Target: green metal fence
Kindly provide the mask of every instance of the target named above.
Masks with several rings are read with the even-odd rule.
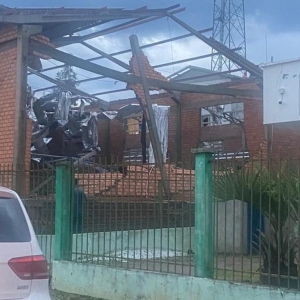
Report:
[[[84,263],[100,264],[109,266],[168,272],[189,275],[193,274],[193,242],[194,220],[194,170],[179,167],[174,164],[165,164],[165,168],[168,175],[167,185],[170,193],[166,193],[159,169],[152,164],[141,164],[135,161],[120,162],[116,160],[112,162],[98,157],[91,160],[81,160],[75,163],[75,177],[78,181],[78,188],[84,192],[84,200],[81,206],[81,195],[75,194],[73,201],[73,239],[72,260]]]
[[[300,287],[298,262],[299,252],[298,238],[300,209],[300,162],[299,158],[286,157],[273,159],[265,159],[261,153],[261,157],[250,159],[242,156],[238,159],[234,157],[220,156],[216,155],[213,164],[213,191],[215,207],[214,211],[215,221],[215,278],[229,281],[296,289]]]
[[[21,170],[24,181],[21,195],[39,239],[41,247],[50,263],[60,248],[67,249],[60,258],[69,259],[75,262],[196,276],[203,276],[194,269],[204,268],[199,261],[204,252],[213,249],[213,278],[222,280],[295,289],[300,289],[298,261],[299,253],[298,234],[300,230],[300,158],[290,157],[280,157],[271,160],[263,157],[249,158],[248,153],[237,155],[214,154],[210,160],[199,160],[195,170],[194,159],[183,167],[178,164],[165,164],[168,181],[164,185],[159,169],[153,165],[132,161],[120,162],[111,158],[96,157],[88,159],[60,159],[55,162],[43,161],[33,163],[29,171]],[[17,170],[10,166],[0,166],[0,185],[14,188]],[[213,226],[212,230],[213,242],[202,236],[200,242],[197,235],[210,221]],[[212,181],[211,193],[205,188],[199,191],[199,186],[208,184],[200,180],[203,175]],[[209,218],[203,201],[208,201],[210,196],[213,210]],[[59,238],[66,236],[68,240],[55,238],[55,227],[64,230],[58,233]],[[55,212],[56,199],[64,203]],[[79,186],[73,186],[76,177]],[[211,164],[212,168],[206,168],[204,164]]]
[[[153,165],[141,165],[134,162],[108,164],[105,160],[79,163],[74,174],[87,197],[82,207],[82,225],[74,234],[73,241],[72,260],[82,263],[100,264],[115,267],[130,268],[198,276],[195,272],[195,256],[205,248],[195,246],[195,219],[203,212],[195,210],[195,168],[181,168],[171,164],[166,164],[170,194],[164,191],[159,170]],[[212,167],[212,194],[213,212],[211,218],[213,222],[214,278],[223,280],[296,289],[300,287],[298,272],[298,240],[299,224],[298,219],[300,208],[299,200],[300,192],[299,174],[300,170],[300,159],[280,158],[270,160],[259,157],[250,159],[248,155],[214,155],[211,161]],[[196,227],[201,225],[201,216]]]

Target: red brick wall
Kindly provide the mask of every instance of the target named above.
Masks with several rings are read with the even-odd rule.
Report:
[[[224,151],[227,151],[234,152],[242,150],[242,135],[243,131],[241,127],[237,125],[229,124],[224,124],[226,125],[217,126],[213,126],[201,127],[201,130],[200,141],[222,141],[223,143],[223,147]]]
[[[201,129],[200,108],[188,108],[192,104],[199,104],[199,99],[213,99],[216,95],[192,94],[182,94],[181,100],[182,102],[181,116],[182,128],[181,132],[182,136],[182,156],[185,161],[189,161],[191,156],[191,149],[200,146],[201,134]],[[153,104],[166,105],[170,106],[168,139],[168,154],[172,161],[177,161],[177,111],[175,103],[168,94],[152,95]],[[120,148],[119,137],[119,133],[123,125],[118,121],[114,120],[111,124],[110,132],[111,148],[111,153],[114,155],[121,155],[122,152]],[[230,136],[224,140],[224,146],[226,151],[237,151],[241,149],[242,145],[242,140],[233,136]],[[140,147],[140,135],[128,135],[123,131],[124,137],[126,141],[126,149],[131,148]],[[111,102],[110,105],[110,110],[117,110],[122,107],[131,103],[137,103],[136,99],[128,99]],[[220,133],[222,136],[222,127],[216,127],[212,129],[218,132],[217,138],[223,140],[223,138],[220,138]],[[216,140],[214,136],[211,140]],[[239,135],[241,134],[239,129]]]
[[[15,134],[14,134],[16,106],[15,107],[16,95],[17,48],[17,27],[12,25],[6,25],[0,29],[0,45],[2,45],[0,52],[0,87],[1,91],[0,96],[0,120],[1,124],[0,129],[1,140],[0,155],[0,165],[7,165],[11,171],[14,159],[14,144]],[[30,152],[31,144],[32,122],[27,118],[26,143],[25,150],[25,169],[30,170],[31,153]],[[3,183],[3,177],[2,175],[0,185],[4,185],[12,188],[12,176],[6,176],[11,178],[7,179]],[[29,188],[29,176],[26,176],[25,192],[27,193]],[[39,37],[35,40],[40,40],[43,38]],[[43,42],[49,42],[44,40],[43,40]]]
[[[266,145],[264,125],[263,124],[263,102],[254,100],[248,100],[244,102],[244,122],[246,134],[247,144],[248,150],[251,157],[261,156],[260,155],[262,149],[266,150],[265,149]]]
[[[225,152],[234,152],[241,151],[243,146],[242,143],[242,138],[240,137],[236,137],[238,138],[226,138],[223,142],[223,148]]]
[[[141,147],[141,135],[130,135],[126,133],[124,128],[122,122],[117,120],[112,120],[110,126],[110,151],[111,155],[115,156],[122,157],[122,152],[128,149]],[[169,122],[169,149],[174,150],[168,154],[174,157],[176,149],[176,109],[175,104],[168,94],[159,94],[151,96],[154,104],[172,106],[170,107]],[[137,100],[133,98],[110,102],[110,110],[117,110],[124,106],[131,104],[138,104]],[[149,134],[147,134],[147,146],[150,143]],[[119,141],[122,140],[122,142]]]
[[[121,122],[117,120],[110,120],[110,136],[109,141],[110,139],[108,152],[110,153],[110,156],[112,156],[120,160],[121,160],[123,156],[123,152],[125,148],[125,141],[126,143],[125,134],[125,130],[123,126],[122,122]]]
[[[200,141],[209,140],[222,140],[226,151],[237,151],[242,149],[242,129],[235,127],[217,126],[211,129],[201,128],[201,117],[200,110],[201,106],[216,105],[220,98],[224,99],[228,96],[213,95],[194,93],[183,93],[181,96],[181,102],[182,106],[181,110],[182,142],[182,156],[185,161],[189,159],[192,148],[199,147]],[[268,148],[263,121],[263,104],[262,99],[258,100],[249,99],[240,102],[244,102],[244,116],[245,120],[244,124],[248,149],[250,156],[255,157],[262,155],[267,158]],[[278,156],[280,152],[291,153],[295,156],[300,146],[300,130],[293,129],[280,126],[274,126],[271,139],[272,143],[273,156]],[[171,106],[169,120],[169,152],[171,158],[176,158],[177,145],[176,142],[177,119],[176,112],[176,106],[169,96],[165,94],[152,96],[153,103]],[[122,152],[122,143],[119,142],[119,133],[123,125],[118,120],[111,123],[110,133],[111,143],[111,153],[118,153],[120,156]],[[225,83],[221,86],[251,90],[260,90],[255,82],[249,79],[242,82]],[[165,80],[162,76],[151,67],[147,58],[143,56],[145,70],[147,77]],[[135,91],[140,100],[140,105],[145,106],[145,98],[142,85],[138,84],[128,86]],[[126,99],[128,100],[111,102],[111,110],[116,110],[122,106],[132,103],[137,103],[137,99]],[[126,137],[123,132],[122,138],[127,139],[127,145],[134,145],[135,148],[139,143],[140,136],[134,136]],[[134,56],[130,62],[134,74],[139,75],[136,59]]]
[[[17,45],[16,41],[17,35],[17,28],[13,26],[8,26],[0,29],[0,42],[3,46],[0,52],[0,87],[1,91],[0,96],[0,120],[1,124],[0,129],[1,140],[0,155],[0,163],[2,170],[5,168],[11,172],[6,174],[9,176],[1,176],[1,180],[0,185],[10,188],[12,188],[13,180],[12,169],[14,150],[14,133],[16,86],[16,77],[17,55]],[[12,42],[14,43],[7,43]]]
[[[183,107],[181,116],[182,120],[181,122],[182,146],[182,155],[183,161],[189,161],[191,154],[191,149],[199,147],[200,137],[200,115],[199,110],[185,110]]]
[[[200,141],[206,139],[208,133],[204,130],[212,131],[210,140],[223,140],[224,148],[225,151],[239,151],[242,147],[242,139],[239,137],[227,136],[234,125],[228,125],[205,128],[200,128],[200,109],[186,109],[185,107],[189,105],[201,97],[207,97],[206,95],[188,94],[182,94],[182,154],[186,161],[190,158],[191,148],[198,147]],[[265,131],[265,127],[263,124],[263,106],[262,101],[256,100],[246,100],[244,103],[244,109],[245,127],[248,149],[251,157],[267,157],[267,143]],[[300,157],[300,126],[293,125],[274,125],[271,131],[271,139],[272,157],[276,159],[280,156],[282,157]],[[153,96],[153,103],[167,105],[171,106],[169,118],[169,152],[171,159],[176,160],[176,124],[177,120],[176,115],[176,106],[169,96],[163,94]],[[120,143],[120,133],[123,126],[119,121],[112,121],[110,130],[111,146],[112,154],[122,155],[122,143]],[[111,103],[113,109],[117,109],[134,101],[129,99],[121,101]],[[140,136],[131,136],[130,139],[135,139],[134,143],[139,145]],[[226,138],[222,138],[222,133],[226,127]],[[123,132],[122,138],[126,139],[126,134]]]
[[[272,140],[271,147],[272,157],[275,159],[279,159],[300,158],[300,125],[296,124],[280,124],[276,125],[273,125],[273,129],[271,129],[271,134],[273,138]]]
[[[0,129],[1,140],[0,155],[0,164],[8,164],[12,165],[13,161],[14,133],[15,102],[16,92],[16,72],[17,52],[17,48],[15,44],[3,49],[0,53],[0,87],[1,91],[0,96],[0,120],[1,124]],[[13,40],[17,38],[17,31],[16,27],[9,26],[1,29],[0,32],[0,44]]]
[[[98,140],[99,146],[101,149],[101,155],[104,156],[108,156],[109,154],[109,122],[110,122],[108,118],[104,118],[106,119],[102,119],[98,120]]]
[[[249,100],[245,102],[245,124],[248,148],[251,156],[254,157],[258,157],[262,156],[267,159],[268,154],[265,126],[263,124],[263,106],[262,101]],[[278,124],[276,125],[270,126],[270,153],[273,159],[278,159],[279,157],[283,159],[288,157],[295,158],[299,158],[300,140],[300,127],[295,124]]]

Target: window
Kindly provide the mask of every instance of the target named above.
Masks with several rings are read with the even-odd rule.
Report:
[[[231,118],[237,119],[243,121],[244,119],[244,107],[243,103],[231,103],[233,104],[228,104],[223,106],[223,110],[219,113],[219,116],[215,114],[215,115],[211,114],[210,111],[209,111],[205,109],[201,109],[201,126],[203,127],[221,125],[229,124],[233,124],[234,122]],[[213,106],[211,109],[213,112],[215,109]]]
[[[0,198],[0,243],[9,243],[26,242],[30,242],[31,238],[27,222],[21,207],[17,199],[7,198]]]
[[[210,126],[214,126],[215,124],[214,119],[213,121],[213,116],[210,114],[205,114],[207,115],[202,115],[201,119],[201,123],[202,127]]]
[[[131,115],[125,118],[124,119],[124,125],[127,133],[131,135],[137,135],[141,133],[142,125],[142,114],[134,114],[136,115]],[[146,132],[148,132],[148,129],[146,124]]]

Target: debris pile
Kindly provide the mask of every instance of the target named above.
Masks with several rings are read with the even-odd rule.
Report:
[[[68,91],[57,88],[52,91],[53,92],[39,98],[34,97],[30,87],[28,87],[27,102],[27,113],[29,117],[33,122],[32,141],[32,145],[31,150],[32,154],[40,154],[54,156],[74,157],[92,151],[99,152],[98,141],[98,119],[100,114],[96,111],[85,111],[86,105],[94,104],[94,100],[89,98],[75,95]]]
[[[161,179],[161,175],[159,169],[153,165],[131,165],[126,167],[126,171],[121,174],[119,170],[117,170],[100,174],[89,173],[81,174],[81,173],[74,175],[79,179],[79,184],[87,195],[91,198],[101,195],[105,197],[119,197],[119,201],[123,201],[125,196],[135,199],[138,201],[142,198],[153,200],[157,199],[159,191],[159,182]],[[195,178],[194,170],[189,170],[175,167],[174,165],[167,164],[165,165],[169,180],[170,191],[173,200],[184,200],[188,201],[194,199],[194,192],[193,192],[195,183],[194,176]]]

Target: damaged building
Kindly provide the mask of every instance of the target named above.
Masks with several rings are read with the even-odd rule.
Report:
[[[182,190],[168,186],[171,174],[180,178],[192,193],[191,173],[185,178],[185,170],[193,169],[191,149],[201,147],[214,148],[218,153],[254,157],[261,155],[266,157],[275,156],[287,149],[282,145],[299,145],[300,135],[296,130],[277,126],[263,126],[262,115],[262,70],[235,51],[204,35],[212,29],[195,30],[176,16],[185,9],[177,5],[162,9],[150,9],[144,7],[133,10],[107,8],[91,9],[20,9],[1,6],[0,53],[2,94],[0,96],[3,146],[0,150],[1,164],[12,165],[17,175],[10,179],[3,179],[1,184],[15,189],[25,195],[36,194],[50,182],[42,176],[33,187],[33,177],[25,175],[33,168],[38,168],[39,163],[53,171],[56,162],[72,159],[76,165],[93,163],[93,168],[88,169],[90,174],[111,172],[111,184],[98,177],[98,182],[104,184],[105,188],[95,187],[97,195],[109,191],[116,196],[120,190],[119,182],[123,180],[122,186],[126,186],[125,178],[128,173],[135,174],[135,168],[125,164],[138,165],[140,173],[150,174],[148,163],[152,164],[162,182],[163,193],[166,197],[171,193],[181,194]],[[242,76],[235,76],[229,72],[215,72],[190,65],[166,78],[158,71],[161,67],[190,62],[215,55],[214,53],[166,63],[155,66],[144,53],[143,49],[178,40],[191,37],[203,42],[225,57],[229,59],[243,71]],[[110,54],[85,41],[160,19],[169,18],[188,32],[187,34],[140,46],[137,35],[124,36],[130,43],[130,48]],[[125,88],[90,94],[76,86],[76,82],[58,80],[44,72],[69,65],[91,73],[95,76],[81,81],[91,81],[107,78],[126,84]],[[68,53],[60,48],[73,44],[80,44],[98,56],[85,59]],[[98,97],[105,94],[119,93],[133,90],[135,97],[107,102]],[[27,80],[29,76],[35,76],[52,83],[53,87],[29,87]],[[62,64],[47,69],[43,66],[50,59]],[[90,186],[96,185],[81,177],[81,182],[91,194]],[[120,53],[131,53],[132,58],[128,61],[117,58]],[[117,67],[106,67],[97,61],[104,58]],[[35,92],[48,90],[44,96]],[[128,190],[133,183],[129,179]]]

